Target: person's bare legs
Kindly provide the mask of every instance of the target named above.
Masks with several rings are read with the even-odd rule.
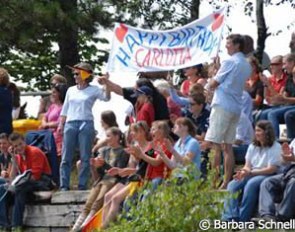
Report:
[[[104,217],[103,216],[102,229],[106,228],[109,224],[109,223],[115,219],[119,212],[120,206],[121,203],[125,200],[128,195],[130,191],[130,189],[128,185],[126,186],[114,195],[110,201],[109,209],[104,219]]]
[[[212,167],[213,166],[215,172],[214,175],[213,184],[214,188],[217,188],[219,183],[218,182],[218,181],[220,177],[220,170],[221,158],[221,154],[222,148],[221,150],[221,145],[216,143],[213,143],[213,150],[214,152],[213,163]]]
[[[234,161],[234,157],[233,153],[232,144],[224,144],[224,177],[222,185],[221,184],[220,189],[226,189],[226,188],[228,184],[232,178],[233,173]]]
[[[123,183],[117,183],[111,190],[106,193],[104,197],[104,201],[102,213],[102,221],[104,222],[106,220],[106,216],[108,215],[111,203],[111,201],[112,197],[125,187],[126,185],[121,184]]]

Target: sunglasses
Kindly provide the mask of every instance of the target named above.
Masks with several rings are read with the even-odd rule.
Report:
[[[270,66],[273,66],[282,65],[282,63],[271,63]]]

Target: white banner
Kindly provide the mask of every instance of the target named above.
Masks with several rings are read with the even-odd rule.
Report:
[[[107,72],[124,71],[148,72],[180,69],[209,61],[217,55],[219,48],[222,35],[222,29],[224,25],[226,9],[222,9],[203,18],[192,22],[182,27],[164,31],[158,31],[146,30],[125,25],[121,23],[116,23],[114,30],[113,40],[107,67]]]

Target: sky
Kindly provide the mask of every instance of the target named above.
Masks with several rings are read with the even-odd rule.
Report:
[[[266,23],[269,28],[269,32],[273,34],[280,30],[282,32],[276,36],[272,35],[267,38],[265,51],[267,52],[270,57],[277,55],[284,55],[290,52],[289,44],[291,37],[292,31],[295,31],[295,10],[291,8],[290,3],[279,6],[268,6],[264,8],[265,17]],[[226,23],[231,27],[233,33],[247,34],[252,36],[255,42],[257,38],[257,30],[255,21],[255,13],[253,13],[251,17],[244,15],[243,5],[245,1],[239,0],[229,0],[229,3],[233,5],[230,16],[226,19]],[[125,112],[128,107],[130,107],[130,103],[122,99],[122,97],[112,94],[112,101],[107,103],[97,101],[94,107],[95,127],[100,131],[100,111],[109,109],[114,111],[117,115],[120,128],[126,128],[124,125]],[[111,80],[123,87],[134,86],[136,79],[136,73],[111,73]],[[39,99],[38,97],[27,97],[21,99],[23,104],[26,100],[28,103],[27,109],[31,116],[36,116],[38,109],[36,106]],[[206,1],[202,1],[200,9],[200,18],[209,14],[215,9]],[[112,30],[107,31],[102,31],[101,34],[111,42],[112,36]],[[225,44],[225,39],[221,44],[221,53],[220,55],[222,59],[226,57],[224,48]],[[215,1],[222,5],[223,1],[219,0]],[[104,48],[110,49],[110,44]],[[275,3],[280,0],[271,0]],[[253,1],[255,8],[255,1]],[[289,29],[286,28],[290,25]]]

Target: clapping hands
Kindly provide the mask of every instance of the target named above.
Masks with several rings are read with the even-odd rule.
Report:
[[[293,149],[289,147],[288,143],[284,142],[286,143],[283,143],[281,147],[282,147],[282,158],[285,160],[283,161],[290,162],[295,161],[295,158],[293,153]]]

